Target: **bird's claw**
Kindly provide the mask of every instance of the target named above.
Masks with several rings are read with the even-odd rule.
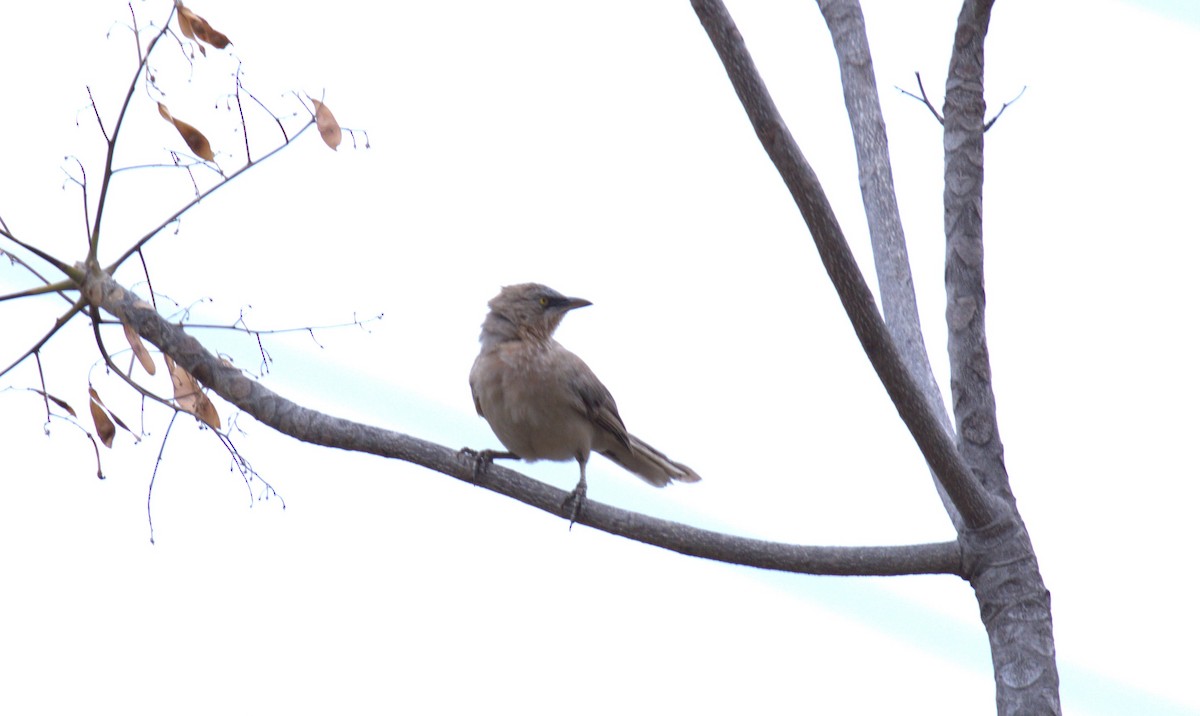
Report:
[[[478,451],[468,447],[464,447],[459,452],[460,456],[471,460],[473,464],[473,477],[475,481],[479,480],[486,465],[491,464],[494,458],[492,451],[486,450]]]
[[[484,470],[485,466],[492,464],[495,459],[519,459],[519,456],[511,452],[486,449],[482,450],[477,450],[467,447],[463,447],[458,454],[473,461],[473,476],[476,482],[478,482]]]
[[[586,485],[581,483],[569,494],[562,504],[562,508],[567,514],[569,522],[569,530],[572,528],[582,511],[586,498]]]

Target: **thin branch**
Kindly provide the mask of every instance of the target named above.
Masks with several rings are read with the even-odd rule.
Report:
[[[157,163],[134,165],[115,168],[113,174],[118,174],[123,172],[146,169],[181,169],[189,171],[197,167],[208,169],[219,176],[224,177],[219,167],[197,158],[196,160],[187,162],[177,161],[169,164],[165,163]],[[173,157],[178,158],[178,155],[172,152]]]
[[[66,296],[65,291],[70,290],[75,290],[76,286],[74,282],[68,279],[50,284],[49,283],[9,294],[0,295],[0,302],[41,295],[52,293],[56,293],[66,299],[68,303],[73,303],[73,300]]]
[[[163,460],[163,456],[170,433],[179,412],[173,412],[165,430],[148,486],[146,503],[147,517],[151,544],[155,544],[151,502],[153,491],[159,468]]]
[[[140,248],[137,252],[143,271],[152,305],[153,305],[157,311],[157,305],[156,296],[152,284],[147,265],[143,251]]]
[[[1022,87],[1021,91],[1014,98],[1003,103],[1001,108],[993,118],[984,124],[983,131],[986,132],[991,128],[1009,106],[1019,101],[1027,89],[1027,85]]]
[[[272,111],[260,100],[241,83],[241,65],[239,62],[237,73],[237,77],[236,90],[239,96],[238,105],[240,114],[241,110],[240,94],[244,92],[252,100],[275,121],[281,133],[284,143],[290,141],[288,135],[283,123],[276,114]]]
[[[154,48],[161,38],[169,31],[170,23],[176,12],[176,5],[172,3],[171,9],[162,28],[149,43],[134,74],[119,113],[111,138],[105,137],[108,144],[102,183],[93,227],[89,240],[88,265],[96,262],[103,215],[113,174],[113,161],[120,132],[133,95]],[[140,46],[140,38],[135,35],[135,42]]]
[[[144,60],[141,48],[140,39],[140,32],[138,28],[137,17],[131,2],[127,4],[130,12],[132,25],[131,27],[135,42],[135,46],[137,51],[138,61],[138,65],[140,66]]]
[[[81,273],[62,261],[34,246],[26,243],[20,240],[6,228],[0,231],[0,235],[16,244],[18,246],[35,255],[69,276],[77,276],[82,277]]]
[[[330,330],[355,326],[363,327],[368,323],[381,320],[384,314],[380,314],[366,319],[356,319],[351,322],[270,329],[250,329],[241,317],[232,324],[221,324],[191,323],[183,322],[178,325],[187,330],[197,329],[220,330],[229,330],[241,332],[251,335],[274,335],[292,333],[307,333],[312,337],[315,330]],[[114,324],[119,323],[118,321],[105,320],[104,322]],[[322,345],[318,342],[318,346]]]
[[[76,163],[80,171],[80,178],[76,178],[65,169],[61,169],[68,178],[64,183],[64,189],[68,182],[73,183],[79,186],[81,190],[82,212],[82,216],[85,222],[85,237],[91,237],[92,229],[90,222],[90,214],[88,201],[87,184],[87,176],[85,167],[78,157],[72,156],[68,159],[73,159]],[[90,98],[90,87],[89,90],[88,88]]]
[[[915,73],[920,93],[919,96],[900,87],[896,86],[895,88],[905,95],[922,102],[930,111],[940,124],[944,125],[944,119],[931,102],[924,87],[920,72]]]
[[[170,401],[159,396],[141,385],[112,361],[110,353],[106,349],[100,330],[101,321],[99,314],[99,308],[92,304],[89,309],[92,320],[93,335],[99,352],[107,368],[114,373],[132,388],[144,397],[155,401],[175,411],[186,412]]]
[[[86,90],[89,98],[89,102],[92,108],[99,127],[106,141],[109,142],[109,137],[106,129],[105,128],[97,106],[91,91],[90,85],[85,85]]]
[[[40,353],[35,353],[34,356],[38,374],[39,381],[41,388],[40,392],[44,400],[44,406],[46,410],[47,420],[47,430],[51,418],[51,414],[49,405],[50,399],[45,380],[43,367],[40,360]]]
[[[57,293],[68,303],[73,303],[73,299],[66,295],[65,290],[76,290],[77,286],[72,280],[65,280],[51,283],[48,279],[21,258],[11,253],[0,250],[0,257],[6,257],[13,263],[19,265],[27,270],[43,283],[43,285],[21,291],[0,296],[0,302],[37,295],[43,295],[47,293]]]
[[[0,376],[5,375],[31,355],[36,355],[45,344],[76,314],[83,310],[87,304],[87,300],[81,295],[69,310],[56,319],[54,326],[37,342],[19,357],[0,372]]]
[[[247,164],[253,161],[250,144],[247,125],[241,99],[241,91],[242,87],[241,82],[241,63],[239,62],[235,74],[235,89],[234,94],[243,135]],[[276,119],[282,130],[282,123],[276,118]]]
[[[1005,513],[1005,506],[995,501],[979,485],[900,354],[882,318],[817,177],[791,135],[760,76],[736,26],[721,0],[693,0],[692,4],[725,67],[761,143],[783,179],[806,222],[827,271],[866,354],[926,460],[951,497],[969,527],[989,525]]]
[[[563,502],[568,493],[511,470],[481,462],[458,451],[414,437],[330,416],[295,404],[225,364],[202,347],[198,341],[154,311],[103,273],[91,272],[84,292],[105,310],[134,328],[144,339],[157,346],[213,392],[275,430],[308,443],[362,452],[411,462],[513,498],[554,515],[566,518]],[[650,517],[589,501],[577,520],[580,524],[685,554],[737,564],[790,572],[845,575],[964,574],[957,542],[891,547],[821,547],[792,545],[731,536]]]
[[[242,174],[260,164],[294,143],[309,127],[314,126],[315,121],[309,121],[289,140],[256,160],[238,169],[221,182],[200,193],[156,227],[148,232],[131,246],[115,261],[105,268],[105,273],[111,274],[130,257],[137,252],[156,235],[167,226],[176,221],[185,213],[215,192],[227,185]]]

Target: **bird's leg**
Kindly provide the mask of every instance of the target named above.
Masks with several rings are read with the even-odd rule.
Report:
[[[569,524],[569,531],[576,521],[583,507],[586,497],[587,486],[586,481],[586,468],[587,456],[577,458],[580,468],[580,479],[573,491],[570,493],[562,505],[563,509],[568,512]]]
[[[464,446],[459,452],[460,455],[472,458],[474,462],[473,478],[478,481],[484,469],[484,465],[489,465],[496,459],[520,459],[520,457],[514,453],[506,451],[496,451],[488,449],[478,451]]]

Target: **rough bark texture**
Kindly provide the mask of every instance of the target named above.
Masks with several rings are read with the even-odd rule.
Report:
[[[871,240],[884,318],[902,356],[921,389],[930,399],[931,406],[946,432],[952,435],[953,427],[929,360],[920,320],[910,262],[894,186],[886,128],[881,109],[864,16],[857,0],[819,0],[819,5],[832,37],[839,64],[846,107],[855,143],[861,194]],[[941,483],[935,479],[934,484],[956,530],[964,529],[963,520]]]
[[[982,209],[984,156],[983,151],[985,103],[983,93],[984,46],[993,0],[966,0],[960,13],[947,80],[944,110],[946,279],[952,402],[957,428],[959,449],[983,488],[1001,498],[1011,509],[1006,518],[985,528],[959,533],[970,562],[970,581],[974,587],[991,646],[999,714],[1060,714],[1060,709],[1049,592],[1042,579],[1030,538],[1017,510],[1005,468],[993,390],[984,319],[985,309]]]

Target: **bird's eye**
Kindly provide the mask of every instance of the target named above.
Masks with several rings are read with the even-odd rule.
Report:
[[[548,297],[542,295],[538,300],[539,305],[543,307],[548,306],[550,302]]]

